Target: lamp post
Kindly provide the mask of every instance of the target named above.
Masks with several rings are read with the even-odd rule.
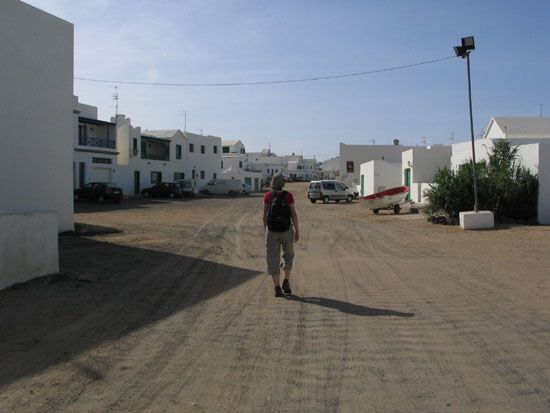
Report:
[[[477,214],[478,210],[477,185],[476,174],[476,166],[475,149],[473,125],[472,105],[471,90],[470,67],[470,58],[469,60],[470,50],[475,50],[475,45],[474,36],[466,37],[461,39],[461,46],[454,47],[454,50],[457,57],[466,58],[467,62],[468,87],[469,99],[470,128],[471,132],[472,154],[472,170],[473,174],[474,196],[474,210]]]

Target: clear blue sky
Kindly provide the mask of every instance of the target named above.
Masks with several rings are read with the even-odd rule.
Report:
[[[492,116],[538,116],[543,103],[543,115],[550,115],[550,1],[389,1],[129,0],[26,0],[31,4],[75,24],[75,76],[103,79],[160,82],[231,82],[287,79],[372,70],[450,56],[462,36],[475,35],[477,48],[471,56],[475,134],[479,134]],[[466,62],[459,57],[426,66],[353,78],[296,84],[198,88],[119,85],[120,112],[132,118],[134,124],[146,129],[183,129],[183,117],[178,111],[187,111],[187,130],[220,136],[225,139],[241,139],[249,151],[258,151],[271,143],[272,150],[281,154],[294,152],[323,159],[338,154],[338,143],[367,144],[374,139],[377,144],[389,144],[394,137],[406,144],[420,144],[422,137],[427,137],[428,143],[449,143],[453,132],[456,142],[469,139]],[[112,85],[75,81],[75,92],[82,102],[98,106],[100,118],[107,119],[113,114]]]

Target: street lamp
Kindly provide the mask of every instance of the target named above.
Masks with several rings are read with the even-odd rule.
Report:
[[[461,46],[454,47],[454,50],[457,57],[466,58],[467,62],[468,87],[469,99],[470,128],[471,130],[472,156],[473,186],[474,184],[474,210],[477,214],[478,210],[477,185],[476,176],[476,164],[475,151],[474,136],[473,125],[472,104],[471,91],[470,68],[470,58],[469,60],[470,50],[475,50],[475,42],[473,36],[461,38]]]

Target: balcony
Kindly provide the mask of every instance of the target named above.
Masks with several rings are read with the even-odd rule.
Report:
[[[142,135],[141,140],[141,159],[147,160],[170,161],[170,140],[163,139],[150,136]]]
[[[105,138],[89,137],[79,136],[79,145],[85,146],[96,147],[102,148],[115,149],[116,145],[116,141],[111,139]]]

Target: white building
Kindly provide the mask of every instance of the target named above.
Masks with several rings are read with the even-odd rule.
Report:
[[[2,59],[0,74],[0,122],[2,126],[0,134],[0,185],[3,194],[0,198],[0,210],[56,211],[59,231],[73,231],[73,189],[71,168],[73,160],[72,136],[73,132],[72,116],[73,108],[73,25],[52,15],[17,0],[1,0],[0,5],[0,53]]]
[[[245,154],[246,152],[245,145],[239,140],[223,140],[222,143],[222,156],[226,155],[227,154]]]
[[[397,164],[401,163],[402,158],[401,153],[414,147],[399,145],[399,140],[394,140],[394,145],[348,145],[341,142],[339,146],[339,162],[338,173],[339,179],[350,187],[360,189],[360,165],[369,161],[376,160],[382,160],[390,163]]]
[[[301,155],[295,155],[293,152],[291,156],[286,156],[286,170],[285,175],[287,175],[291,178],[295,180],[302,181],[310,181],[315,179],[319,177],[319,165],[316,159],[311,159],[305,158]]]
[[[58,232],[73,230],[72,158],[73,62],[73,25],[18,0],[1,0],[0,5],[0,125],[0,186],[2,193],[0,197],[0,289],[32,278],[57,272],[59,268],[58,255]]]
[[[539,174],[538,221],[542,224],[550,224],[550,119],[533,117],[492,117],[483,138],[474,141],[476,153],[476,161],[487,160],[491,149],[496,141],[500,139],[506,139],[519,148],[519,157],[524,167],[528,168],[534,173]],[[471,162],[472,156],[472,141],[468,141],[452,145],[451,168],[455,170],[463,163]]]
[[[247,153],[247,157],[250,169],[256,171],[261,171],[264,182],[269,182],[274,175],[279,174],[286,174],[287,165],[287,161],[286,157],[278,156],[269,149],[265,149],[260,152],[252,153]]]
[[[401,185],[407,185],[410,189],[408,199],[420,203],[426,203],[424,191],[430,188],[429,184],[433,182],[435,175],[439,169],[448,168],[450,167],[452,148],[447,145],[433,145],[429,147],[416,147],[403,152],[401,166]]]
[[[359,192],[361,196],[369,195],[392,188],[397,187],[401,185],[401,163],[391,163],[381,160],[373,160],[360,165],[360,179]]]
[[[222,141],[221,170],[222,168],[221,177],[223,179],[237,179],[251,186],[252,191],[260,191],[263,175],[261,171],[253,171],[250,167],[244,144],[239,140],[237,141]]]
[[[146,169],[150,166],[155,165],[155,171],[149,171],[149,180],[151,184],[161,182],[174,182],[178,180],[191,178],[189,170],[189,149],[188,140],[184,132],[178,129],[172,129],[168,130],[146,130],[142,132],[141,149],[140,147],[142,163]]]
[[[197,183],[199,188],[204,185],[209,181],[213,179],[219,179],[221,172],[221,138],[209,135],[205,136],[186,132],[184,135],[188,142],[188,154],[187,165],[188,177],[192,179],[197,179]]]
[[[322,162],[321,169],[321,174],[323,179],[339,179],[340,161],[340,157],[335,157],[326,160]]]
[[[118,151],[117,164],[117,182],[123,189],[125,195],[139,195],[142,189],[159,182],[170,182],[187,177],[187,140],[180,130],[142,131],[140,127],[132,126],[131,119],[119,114],[115,119],[117,128],[117,147]]]
[[[80,188],[89,182],[117,182],[116,176],[117,162],[116,131],[116,123],[98,120],[98,112],[97,107],[78,103],[78,97],[74,96],[74,102],[75,108],[73,111],[73,145],[74,149],[73,158],[73,188]]]

